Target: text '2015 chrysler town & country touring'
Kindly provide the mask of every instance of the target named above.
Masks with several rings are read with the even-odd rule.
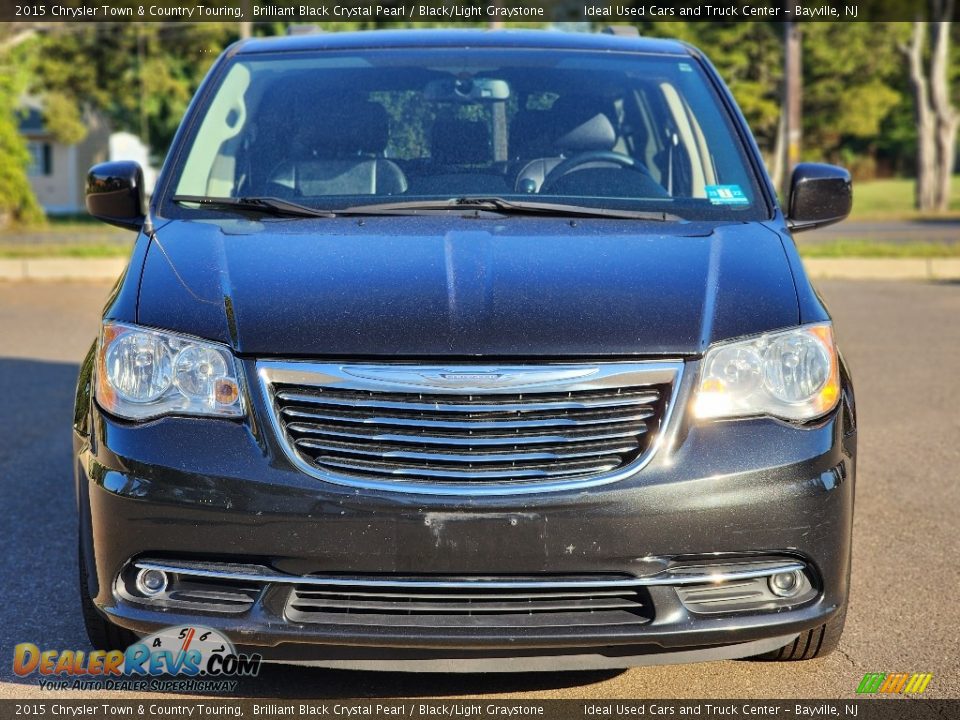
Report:
[[[126,161],[100,164],[89,172],[87,203],[92,215],[139,232],[128,268],[112,292],[78,384],[74,430],[81,600],[91,642],[112,649],[179,622],[212,628],[268,661],[360,668],[487,670],[606,668],[739,657],[797,660],[827,654],[839,643],[848,596],[857,422],[851,380],[836,345],[831,318],[805,274],[790,233],[843,219],[851,209],[851,178],[841,167],[800,163],[782,211],[751,134],[719,76],[699,51],[679,42],[602,34],[439,30],[308,35],[244,41],[228,49],[212,68],[182,122],[148,207],[139,167]]]

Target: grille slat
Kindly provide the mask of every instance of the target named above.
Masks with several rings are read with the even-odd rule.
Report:
[[[639,423],[653,416],[653,411],[647,408],[618,413],[607,411],[590,415],[558,415],[550,417],[514,417],[487,419],[488,416],[463,414],[459,420],[437,419],[430,417],[412,417],[363,414],[362,409],[358,408],[354,412],[340,411],[314,411],[298,406],[283,408],[282,414],[289,417],[312,419],[325,422],[358,423],[382,426],[409,426],[414,425],[419,427],[464,430],[489,430],[543,428],[560,428],[619,423]]]
[[[565,461],[561,463],[511,464],[504,465],[486,464],[476,468],[465,466],[461,469],[424,464],[406,464],[384,461],[376,462],[346,457],[337,457],[322,455],[313,458],[318,466],[381,475],[403,476],[408,478],[425,477],[442,479],[471,480],[480,475],[486,478],[497,479],[524,478],[528,479],[573,476],[594,472],[604,472],[617,467],[620,461],[618,456],[611,456],[588,461]]]
[[[562,435],[549,431],[526,432],[521,435],[516,432],[506,433],[486,433],[477,436],[466,432],[455,434],[426,434],[409,427],[406,432],[400,433],[393,429],[389,432],[365,428],[345,428],[328,425],[300,423],[290,423],[285,428],[295,435],[318,435],[361,440],[370,440],[386,443],[407,443],[441,445],[462,445],[477,446],[488,445],[535,444],[546,443],[560,445],[579,442],[594,442],[635,437],[648,431],[647,426],[629,427],[607,427],[588,430],[566,431]]]
[[[649,448],[660,428],[670,385],[664,384],[612,386],[571,383],[575,390],[551,383],[525,391],[434,388],[401,392],[385,382],[383,391],[340,383],[325,386],[321,375],[315,385],[302,380],[270,383],[275,415],[291,449],[312,467],[334,475],[403,483],[513,483],[582,479],[609,473],[636,461]],[[531,378],[539,377],[545,370],[531,367]],[[520,368],[511,368],[511,376],[524,377]]]
[[[659,392],[650,392],[582,398],[575,401],[557,400],[538,402],[494,402],[488,397],[481,401],[469,402],[461,398],[456,401],[446,398],[431,399],[429,395],[419,394],[419,401],[385,400],[361,397],[341,397],[327,392],[315,393],[283,391],[276,394],[279,401],[297,404],[305,403],[337,407],[390,409],[397,410],[459,413],[482,412],[530,412],[546,410],[583,410],[640,405],[647,405],[659,400]]]
[[[333,598],[340,598],[348,596],[352,598],[369,598],[376,599],[391,598],[416,600],[511,600],[517,597],[516,592],[507,592],[492,590],[481,592],[462,591],[456,592],[434,592],[419,590],[412,587],[409,591],[397,592],[384,590],[366,591],[351,588],[348,593],[344,591],[316,590],[307,585],[298,589],[298,598],[309,599],[326,597]],[[604,597],[633,597],[637,592],[633,589],[605,589],[592,587],[581,591],[567,589],[552,591],[537,590],[536,597],[562,599]]]
[[[627,599],[594,598],[575,600],[537,600],[528,598],[506,601],[446,602],[438,603],[407,601],[400,603],[393,601],[350,600],[314,599],[298,597],[292,607],[299,610],[339,611],[346,612],[395,612],[399,610],[411,614],[465,614],[524,613],[568,611],[592,611],[618,609],[632,609],[637,607],[638,602]]]
[[[342,452],[348,454],[381,458],[387,460],[414,460],[444,462],[482,463],[556,460],[595,457],[602,454],[633,452],[637,446],[636,441],[537,448],[523,451],[499,450],[491,450],[488,446],[476,451],[471,448],[454,452],[446,452],[406,449],[401,446],[352,444],[340,442],[321,441],[308,438],[295,441],[298,447],[330,453]]]

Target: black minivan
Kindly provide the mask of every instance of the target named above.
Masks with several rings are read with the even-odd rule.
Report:
[[[843,219],[851,206],[851,182],[844,169],[815,163],[796,166],[784,212],[748,128],[716,71],[698,50],[678,42],[614,35],[524,31],[420,30],[306,35],[240,42],[218,59],[185,115],[148,207],[138,166],[115,161],[91,169],[86,203],[94,217],[138,231],[129,266],[109,297],[100,333],[81,370],[74,425],[81,600],[91,642],[110,650],[170,626],[208,627],[266,661],[335,667],[464,670],[583,669],[740,657],[797,660],[824,655],[838,646],[848,597],[856,448],[855,398],[827,310],[806,276],[790,233]]]

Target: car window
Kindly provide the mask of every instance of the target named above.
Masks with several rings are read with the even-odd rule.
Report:
[[[757,219],[767,212],[756,178],[726,110],[697,60],[684,56],[484,48],[467,50],[446,49],[426,50],[377,50],[237,55],[222,74],[176,160],[173,194],[219,197],[274,197],[331,210],[376,201],[447,199],[472,196],[543,200],[590,206],[660,210],[683,217]]]

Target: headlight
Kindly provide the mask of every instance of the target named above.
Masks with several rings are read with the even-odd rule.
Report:
[[[224,346],[180,335],[124,324],[107,322],[103,325],[98,349],[96,397],[101,406],[112,414],[125,418],[139,420],[170,414],[208,415],[226,417],[242,416],[244,411],[237,368],[232,353]]]
[[[831,325],[824,323],[764,335],[747,340],[720,344],[711,347],[704,357],[700,382],[695,400],[694,411],[697,418],[717,418],[768,415],[788,420],[810,420],[828,413],[836,406],[840,393],[838,362]]]

